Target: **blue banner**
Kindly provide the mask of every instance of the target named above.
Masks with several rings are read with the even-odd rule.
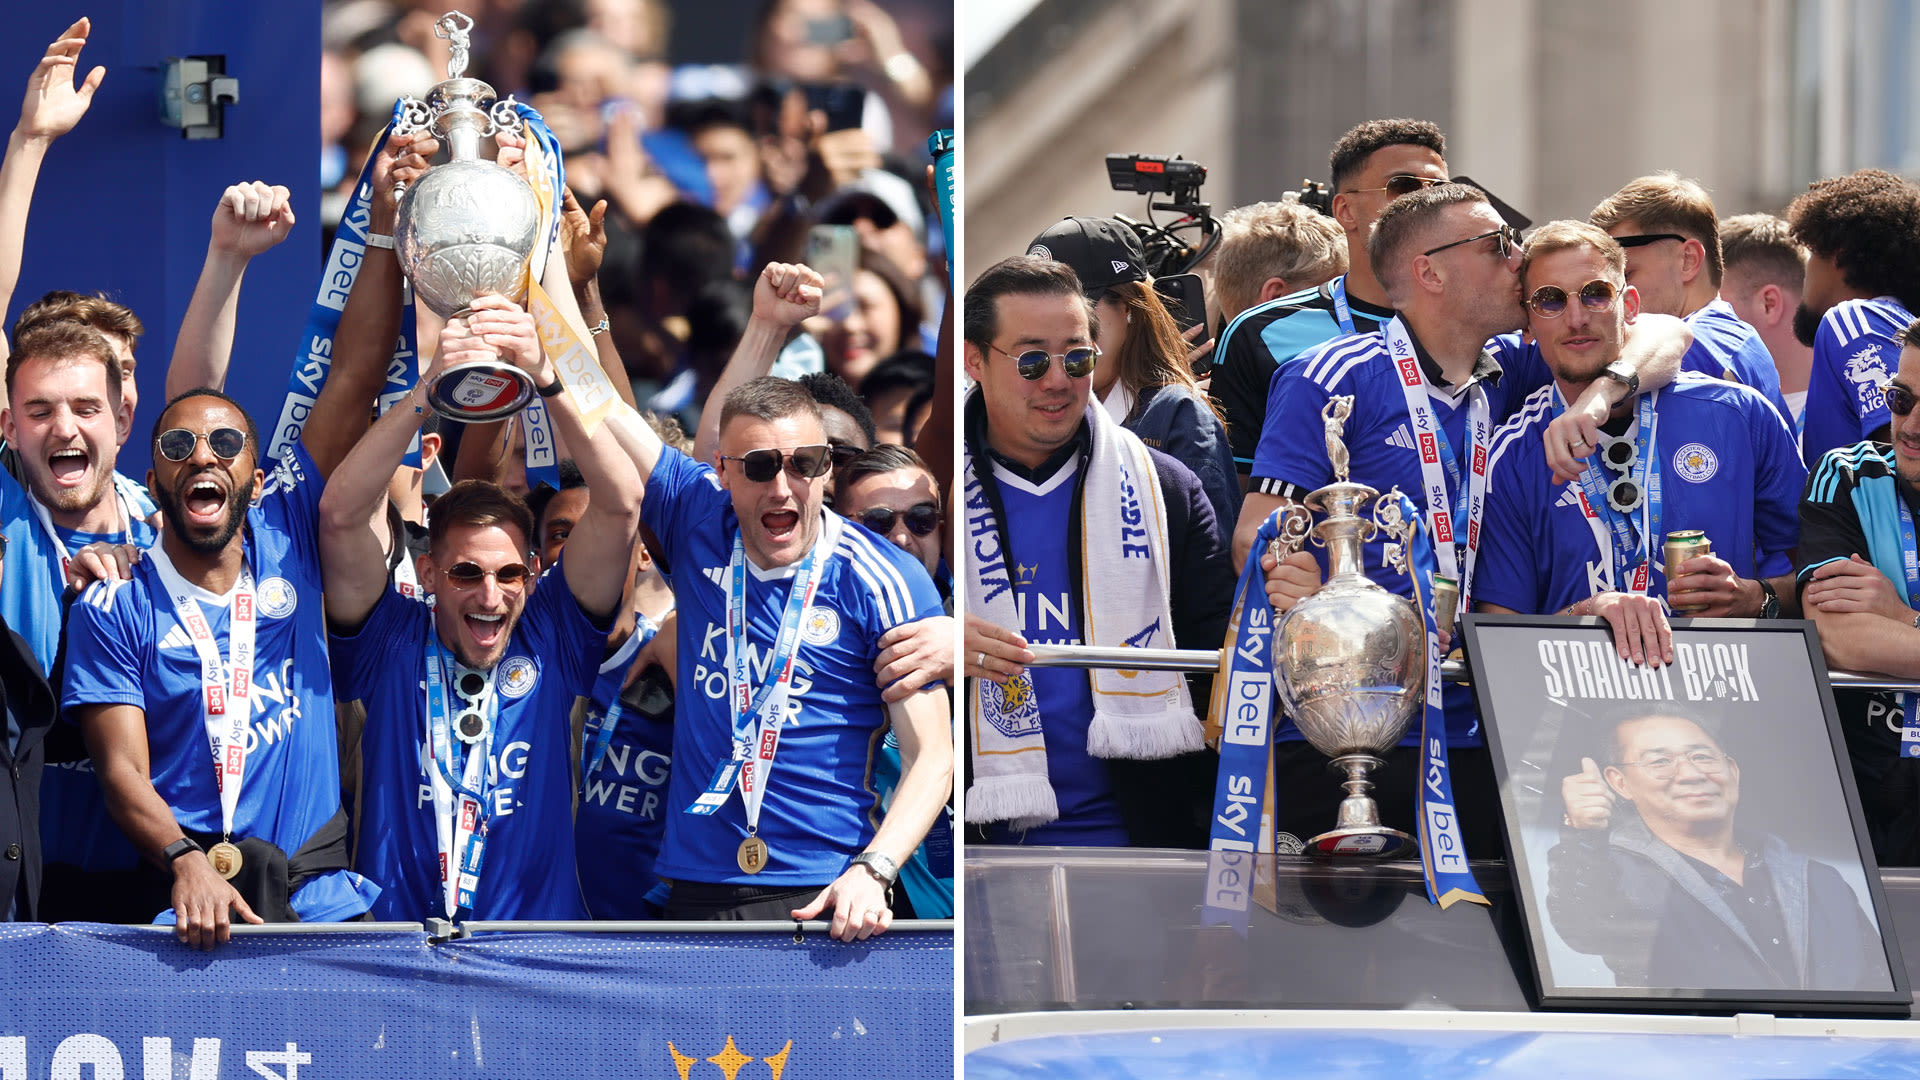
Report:
[[[792,933],[495,933],[435,943],[422,932],[355,931],[244,935],[210,954],[189,950],[165,931],[72,923],[0,926],[0,969],[15,973],[0,1008],[0,1077],[12,1080],[83,1076],[194,1080],[321,1077],[642,1077],[675,1080],[805,1080],[855,1076],[949,1080],[954,1074],[954,949],[949,932],[898,930],[864,943],[839,943],[812,932],[797,944]]]

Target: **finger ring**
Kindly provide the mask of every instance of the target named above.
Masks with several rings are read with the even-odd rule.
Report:
[[[1582,439],[1581,440],[1577,440],[1570,443],[1570,447],[1578,447],[1587,445],[1586,440]]]
[[[983,650],[977,654],[976,666],[984,670],[985,666],[986,655]]]

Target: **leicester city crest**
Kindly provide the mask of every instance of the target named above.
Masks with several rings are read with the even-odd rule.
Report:
[[[1009,738],[1018,738],[1038,733],[1040,729],[1040,715],[1034,690],[1029,676],[1025,671],[1009,678],[1002,684],[983,679],[979,682],[983,712],[990,723],[1003,735]]]
[[[801,636],[807,643],[819,646],[829,645],[836,640],[840,632],[840,618],[835,610],[822,606],[809,606],[803,613],[801,627]]]
[[[1703,443],[1691,442],[1677,449],[1672,461],[1674,470],[1682,479],[1695,484],[1704,483],[1715,475],[1718,465],[1717,457],[1712,450]]]
[[[512,656],[503,661],[499,669],[499,687],[502,694],[510,698],[520,698],[532,689],[537,675],[537,668],[532,660],[524,656]]]
[[[267,578],[261,582],[257,594],[258,606],[261,613],[267,617],[279,619],[291,615],[297,606],[297,592],[288,580],[282,577],[275,576]]]

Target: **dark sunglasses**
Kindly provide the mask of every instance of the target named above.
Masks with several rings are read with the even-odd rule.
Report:
[[[1527,300],[1527,306],[1538,316],[1545,319],[1557,318],[1566,311],[1570,296],[1558,286],[1546,285],[1535,290]],[[1581,286],[1577,294],[1581,304],[1588,311],[1597,313],[1606,311],[1611,307],[1619,291],[1615,285],[1603,279],[1594,279]]]
[[[899,222],[898,215],[886,204],[876,199],[853,201],[836,209],[821,222],[830,225],[852,225],[863,218],[870,221],[876,229],[883,230],[890,229]]]
[[[1881,387],[1889,411],[1893,416],[1905,417],[1911,413],[1920,399],[1914,392],[1896,383],[1888,382]]]
[[[1431,256],[1439,252],[1490,238],[1497,238],[1500,257],[1504,259],[1510,259],[1514,251],[1522,246],[1522,238],[1519,232],[1510,225],[1503,224],[1498,229],[1439,246],[1421,253],[1426,256]]]
[[[1347,193],[1385,191],[1395,198],[1415,192],[1430,186],[1450,182],[1444,178],[1433,178],[1404,174],[1398,174],[1388,178],[1385,185],[1373,188],[1347,189]]]
[[[1016,355],[989,343],[989,348],[1016,361],[1018,373],[1025,380],[1036,381],[1044,377],[1054,358],[1061,360],[1062,369],[1069,378],[1075,379],[1089,377],[1101,353],[1096,346],[1076,347],[1059,354],[1051,354],[1039,349],[1029,350]]]
[[[837,470],[844,467],[865,451],[859,447],[843,443],[831,445],[830,450],[833,468]]]
[[[816,444],[798,447],[786,452],[776,448],[757,449],[737,457],[719,455],[721,460],[739,462],[746,480],[757,483],[770,482],[777,476],[784,464],[790,475],[801,479],[814,478],[826,473],[833,463],[833,449],[827,445]]]
[[[470,560],[451,565],[445,571],[445,577],[455,588],[464,589],[475,587],[486,577],[492,576],[500,588],[509,590],[521,587],[532,572],[523,563],[509,563],[489,572]]]
[[[1613,238],[1621,248],[1634,248],[1648,245],[1656,242],[1668,240],[1685,242],[1687,238],[1679,234],[1667,233],[1654,234],[1632,235]]]
[[[213,454],[221,459],[230,461],[238,457],[245,447],[246,437],[244,432],[230,427],[222,427],[203,434],[183,428],[170,429],[161,433],[156,440],[156,447],[167,461],[183,462],[192,456],[199,441],[204,438]]]
[[[896,520],[903,519],[907,527],[914,535],[923,537],[931,534],[940,524],[939,508],[933,503],[919,503],[904,511],[896,511],[887,507],[873,507],[863,511],[857,519],[869,529],[883,536],[890,533]]]

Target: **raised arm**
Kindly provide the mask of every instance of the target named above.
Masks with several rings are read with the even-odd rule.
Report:
[[[866,850],[886,855],[897,866],[905,865],[951,797],[954,771],[952,714],[945,689],[924,690],[887,708],[900,747],[903,771],[891,805]],[[886,930],[893,922],[886,887],[865,865],[852,865],[805,907],[791,912],[795,919],[812,919],[832,908],[832,935],[839,940],[863,939]]]
[[[614,344],[612,334],[601,326],[607,322],[607,312],[601,297],[597,275],[603,260],[607,241],[604,220],[608,207],[606,200],[600,200],[589,213],[580,206],[570,189],[564,192],[561,234],[569,280],[583,319],[588,325],[597,357],[619,396],[629,407],[638,408],[629,376]]]
[[[83,17],[74,22],[54,41],[28,78],[20,119],[9,139],[4,161],[0,163],[0,316],[8,313],[22,266],[26,225],[40,169],[52,141],[71,130],[86,113],[107,69],[96,65],[77,88],[74,82],[79,56],[90,34],[90,19]],[[9,355],[8,343],[0,337],[0,361]],[[4,387],[0,387],[0,408],[6,404]]]
[[[368,428],[373,406],[384,384],[401,322],[401,275],[394,251],[369,246],[342,314],[335,338],[331,371],[302,432],[302,440],[323,477],[329,477]],[[373,190],[369,227],[373,233],[391,235],[395,219],[394,183],[415,183],[427,168],[427,157],[438,149],[437,141],[425,136],[396,136],[387,140],[370,178]]]
[[[104,793],[110,816],[145,859],[170,871],[174,877],[171,900],[176,916],[176,937],[195,948],[209,949],[228,940],[232,912],[255,924],[262,922],[231,885],[216,874],[205,856],[190,852],[167,862],[162,854],[165,848],[185,835],[168,804],[160,797],[151,780],[145,710],[129,705],[95,704],[80,707],[77,717]]]
[[[732,389],[752,379],[767,375],[795,326],[819,311],[825,281],[818,272],[802,264],[769,263],[762,271],[754,286],[752,313],[748,325],[701,412],[701,417],[695,443],[695,459],[711,462],[717,450],[720,427],[721,403]]]
[[[1569,408],[1545,428],[1544,439],[1547,461],[1558,482],[1577,480],[1584,466],[1584,456],[1573,453],[1576,446],[1588,451],[1597,443],[1601,428],[1613,408],[1630,396],[1627,386],[1614,378],[1596,378]],[[1669,316],[1643,312],[1629,327],[1616,363],[1637,375],[1639,392],[1647,392],[1671,385],[1694,338],[1685,321]]]
[[[187,390],[204,386],[222,389],[229,365],[242,280],[251,258],[276,246],[288,236],[296,221],[288,188],[255,181],[227,187],[213,213],[209,244],[201,273],[179,329],[166,379],[166,393],[169,400]]]
[[[548,412],[560,440],[570,449],[590,492],[589,505],[567,539],[566,580],[581,608],[597,617],[613,616],[628,580],[630,557],[639,516],[641,481],[635,466],[608,425],[590,439],[570,396],[563,393],[547,398]],[[495,351],[531,375],[537,388],[557,384],[559,375],[545,354],[532,316],[502,297],[486,296],[475,299],[466,327],[472,338],[442,336],[442,356],[449,358],[476,343]]]

